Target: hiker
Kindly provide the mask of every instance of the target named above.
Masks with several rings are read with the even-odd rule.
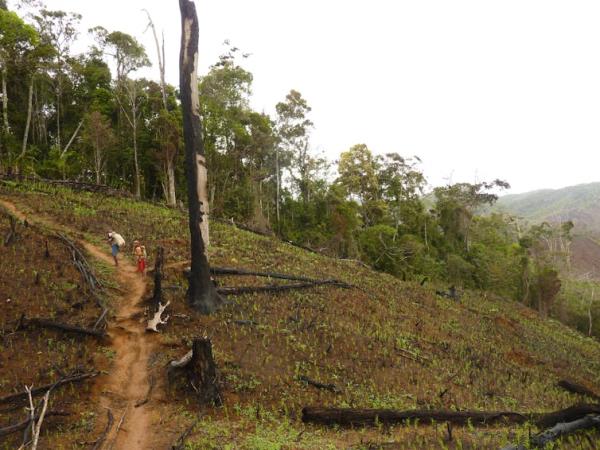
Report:
[[[108,232],[108,237],[107,241],[111,244],[111,252],[116,266],[119,266],[117,256],[121,248],[125,245],[125,241],[123,237],[119,234],[113,231]]]
[[[137,266],[137,272],[140,272],[144,277],[146,274],[146,261],[147,255],[145,246],[141,245],[139,240],[134,240],[134,257],[136,258]]]

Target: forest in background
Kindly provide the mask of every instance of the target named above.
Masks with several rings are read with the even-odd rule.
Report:
[[[506,214],[478,215],[484,206],[494,204],[501,190],[510,187],[503,181],[455,184],[434,188],[431,202],[422,201],[428,185],[418,157],[393,153],[379,155],[360,142],[341,154],[338,161],[329,161],[311,147],[311,108],[309,102],[294,88],[276,105],[273,117],[250,107],[253,75],[242,66],[247,54],[227,42],[224,53],[199,80],[200,106],[209,177],[211,216],[244,224],[335,257],[357,260],[405,280],[432,280],[465,289],[480,289],[527,304],[546,316],[555,314],[588,333],[587,324],[580,314],[589,314],[589,333],[593,322],[591,302],[587,312],[564,314],[565,306],[556,304],[561,287],[561,272],[568,270],[572,222],[524,227],[520,221]],[[165,54],[149,14],[147,31],[155,34],[156,48],[146,50],[135,37],[122,31],[96,27],[83,31],[80,14],[48,10],[39,1],[20,2],[24,7],[13,12],[0,0],[0,72],[2,83],[2,110],[0,142],[0,173],[54,179],[68,179],[107,185],[132,192],[137,198],[164,202],[171,207],[181,206],[185,195],[181,111],[176,88],[164,82]],[[150,66],[148,52],[158,52],[157,80],[135,78],[139,68]],[[72,52],[73,42],[88,32],[94,44],[82,54]]]

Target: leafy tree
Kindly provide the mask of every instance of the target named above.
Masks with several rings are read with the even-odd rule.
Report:
[[[75,13],[69,13],[62,11],[57,11],[42,9],[39,14],[34,16],[42,40],[44,44],[54,49],[54,56],[50,62],[48,69],[52,75],[56,99],[55,104],[55,114],[56,128],[55,145],[62,150],[62,132],[61,123],[62,115],[63,97],[67,75],[69,69],[69,63],[71,46],[78,34],[77,28],[82,16]]]
[[[291,90],[283,102],[279,102],[276,106],[277,117],[276,122],[276,127],[279,144],[276,148],[275,168],[276,186],[276,211],[277,221],[281,221],[280,212],[280,199],[282,182],[281,171],[282,165],[292,166],[292,160],[300,173],[295,179],[300,181],[300,189],[303,199],[307,199],[308,165],[312,163],[308,162],[309,134],[313,124],[307,117],[311,110],[307,102],[297,90]]]
[[[139,160],[138,137],[138,131],[140,120],[141,103],[144,99],[142,88],[140,81],[129,78],[130,73],[143,67],[149,66],[150,62],[143,46],[131,35],[118,31],[109,32],[101,27],[96,27],[91,30],[100,46],[100,50],[114,59],[116,66],[116,90],[115,97],[120,107],[121,112],[130,126],[132,135],[134,172],[134,193],[137,198],[141,198],[141,173]]]
[[[495,188],[502,189],[510,188],[509,184],[501,180],[495,180],[491,182],[482,182],[473,184],[467,183],[459,183],[448,186],[435,188],[434,192],[436,200],[436,211],[440,225],[444,231],[449,246],[456,251],[469,251],[469,230],[473,216],[477,209],[486,205],[492,205],[498,199],[498,195],[490,191]]]
[[[406,232],[413,232],[418,230],[423,210],[423,205],[421,199],[425,188],[426,180],[422,172],[416,167],[420,161],[419,157],[411,158],[405,158],[397,153],[389,153],[379,158],[377,179],[379,180],[382,198],[389,204],[388,209],[394,224],[397,229],[402,226]]]
[[[369,149],[364,143],[352,146],[348,151],[341,153],[338,165],[338,170],[339,176],[337,181],[345,190],[347,195],[358,200],[362,207],[363,220],[366,225],[372,225],[378,223],[385,213],[385,204],[380,201],[380,184],[378,174],[379,166],[377,160]]]
[[[97,111],[93,111],[86,116],[83,135],[84,141],[92,150],[92,160],[96,183],[101,184],[102,177],[106,162],[107,152],[113,145],[115,139],[109,119]]]
[[[0,71],[2,90],[2,131],[0,137],[0,159],[7,158],[9,166],[12,161],[11,145],[8,140],[12,137],[11,128],[9,118],[9,99],[7,86],[9,74],[9,67],[16,70],[18,66],[22,65],[22,61],[27,58],[27,55],[32,52],[38,43],[38,35],[33,27],[24,23],[24,22],[16,13],[9,11],[5,8],[0,8]]]

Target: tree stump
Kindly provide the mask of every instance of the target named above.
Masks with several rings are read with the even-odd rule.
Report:
[[[186,367],[188,374],[188,379],[194,389],[197,393],[199,401],[201,405],[211,405],[220,406],[222,401],[217,382],[216,366],[213,357],[211,340],[206,337],[202,338],[196,338],[193,343],[191,360]]]

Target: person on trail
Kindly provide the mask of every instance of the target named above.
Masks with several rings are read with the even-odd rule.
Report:
[[[146,263],[147,255],[145,246],[141,245],[139,241],[135,239],[134,244],[134,256],[137,262],[137,272],[140,272],[144,277],[146,274]]]
[[[111,252],[116,266],[119,266],[117,256],[121,248],[125,245],[125,241],[123,237],[119,234],[113,231],[108,232],[108,237],[107,241],[111,244]]]

